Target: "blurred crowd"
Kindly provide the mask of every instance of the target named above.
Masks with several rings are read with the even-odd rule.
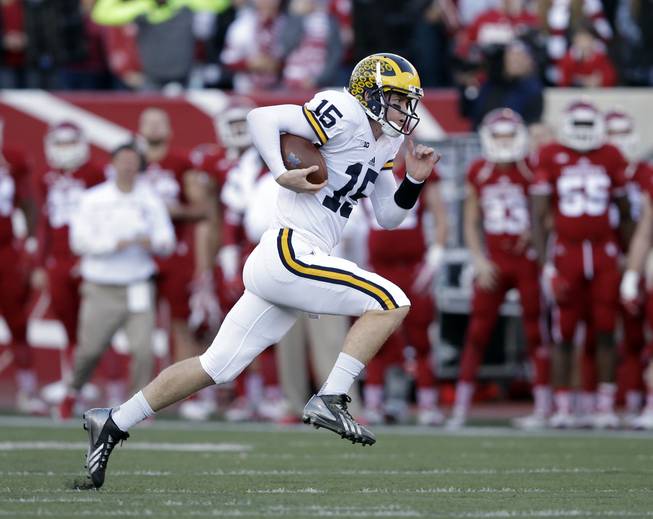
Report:
[[[251,141],[245,120],[254,103],[236,97],[214,118],[215,142],[200,143],[190,152],[170,145],[174,129],[165,110],[152,107],[141,112],[133,141],[116,148],[107,164],[97,164],[90,156],[88,138],[75,122],[63,121],[49,127],[43,138],[46,166],[37,170],[25,154],[2,145],[0,157],[0,280],[4,291],[0,309],[11,333],[11,345],[3,356],[3,369],[14,365],[18,411],[69,418],[98,396],[91,381],[102,358],[105,366],[100,397],[109,405],[117,404],[167,363],[201,354],[211,341],[222,319],[243,292],[241,273],[244,262],[272,220],[278,187]],[[653,329],[653,298],[641,298],[643,266],[633,261],[619,291],[622,269],[637,220],[653,227],[653,168],[635,156],[638,135],[631,116],[619,110],[604,114],[587,101],[576,101],[560,114],[558,127],[531,137],[523,118],[507,107],[491,110],[478,125],[482,153],[467,171],[463,234],[469,252],[471,311],[460,361],[449,428],[465,425],[472,404],[476,378],[507,292],[519,292],[526,351],[532,365],[534,412],[516,423],[522,427],[633,427],[653,429],[652,353],[646,341]],[[364,199],[350,216],[341,248],[332,252],[380,274],[400,286],[414,303],[406,321],[366,368],[361,395],[353,394],[352,413],[371,423],[414,420],[425,426],[445,423],[434,355],[438,353],[438,341],[432,330],[437,314],[434,288],[443,271],[450,228],[439,175],[435,170],[416,208],[398,230],[381,229]],[[305,315],[280,343],[269,349],[230,386],[205,389],[176,409],[186,419],[205,420],[218,414],[228,420],[296,421],[308,396],[323,381],[340,350],[349,324],[348,317]],[[63,324],[68,344],[61,352],[60,381],[41,387],[34,365],[35,348],[27,346],[27,325],[34,293],[47,294],[50,316]],[[125,385],[126,368],[111,346],[116,331],[124,329],[131,357],[130,388]],[[155,361],[152,345],[155,328],[165,329],[170,341],[162,362]],[[399,180],[405,172],[401,152],[393,164]],[[27,229],[16,232],[16,212],[23,214]],[[616,415],[618,390],[624,401],[624,417]],[[650,241],[635,247],[647,253]],[[650,227],[638,234],[650,238]]]
[[[498,106],[508,106],[518,111],[529,122],[540,116],[542,86],[593,87],[652,85],[653,79],[653,29],[650,0],[353,0],[2,0],[0,7],[0,31],[2,47],[0,58],[0,87],[75,90],[164,90],[174,92],[184,88],[224,88],[246,93],[259,89],[309,89],[344,85],[355,63],[366,55],[389,50],[410,58],[420,72],[425,87],[458,87],[464,95],[462,110],[478,124],[485,113]]]

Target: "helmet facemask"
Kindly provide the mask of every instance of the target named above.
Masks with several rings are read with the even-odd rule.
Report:
[[[564,116],[559,137],[561,142],[566,146],[575,150],[583,152],[593,150],[602,146],[605,140],[605,126],[603,118],[596,108],[591,104],[584,102],[571,103]]]
[[[495,163],[507,163],[516,162],[525,158],[528,153],[528,133],[521,117],[510,109],[500,108],[488,113],[482,122],[479,132],[484,158]]]
[[[88,142],[80,127],[73,123],[65,122],[51,128],[46,135],[44,144],[46,159],[49,165],[52,167],[64,170],[74,170],[78,168],[82,165],[89,159],[90,151]]]
[[[218,115],[215,120],[215,129],[220,141],[226,148],[240,150],[248,149],[252,144],[252,140],[247,125],[246,118],[250,109],[236,107],[238,108],[231,108]]]
[[[605,119],[606,132],[608,141],[619,149],[626,158],[630,160],[635,160],[637,149],[639,142],[638,136],[635,131],[633,119],[628,114],[618,111],[613,111],[606,114]]]

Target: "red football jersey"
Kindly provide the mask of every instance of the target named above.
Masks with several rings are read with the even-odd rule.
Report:
[[[91,162],[87,162],[75,171],[69,172],[52,169],[47,169],[38,176],[36,188],[40,203],[41,213],[39,220],[39,253],[41,265],[50,256],[66,259],[73,256],[69,244],[69,225],[79,206],[81,196],[85,190],[106,180],[103,169]]]
[[[157,162],[149,162],[141,178],[150,184],[153,189],[159,194],[166,203],[174,203],[181,204],[185,202],[183,185],[186,172],[194,168],[193,164],[190,159],[186,154],[172,150],[170,150],[164,158]]]
[[[391,230],[380,228],[373,215],[373,211],[370,211],[370,231],[368,237],[368,260],[372,264],[415,263],[422,261],[427,248],[423,226],[424,205],[422,194],[413,209],[408,214],[400,226]],[[394,174],[399,183],[405,175],[405,167],[400,167]],[[439,182],[440,178],[435,170],[426,182]],[[367,206],[371,209],[371,203]]]
[[[653,167],[645,162],[630,163],[625,172],[627,183],[626,187],[631,209],[631,215],[634,221],[638,221],[641,214],[642,200],[643,193],[648,192],[652,192],[653,188]]]
[[[585,240],[600,241],[611,239],[614,235],[609,216],[611,200],[615,197],[624,195],[626,183],[625,174],[627,163],[616,147],[607,144],[595,150],[580,152],[557,143],[553,143],[542,148],[539,155],[535,183],[530,191],[535,194],[551,194],[554,211],[554,229],[558,239],[577,242]]]
[[[217,185],[219,191],[226,182],[228,171],[233,168],[238,162],[237,158],[233,159],[227,156],[225,148],[216,144],[201,144],[192,150],[190,157],[195,169],[205,172]]]
[[[503,165],[499,165],[481,159],[476,161],[470,166],[467,176],[467,181],[476,194],[481,212],[487,248],[490,253],[497,251],[507,252],[515,249],[520,236],[530,228],[529,188],[534,178],[534,174],[529,164],[525,161]]]
[[[19,201],[29,197],[28,167],[23,154],[15,150],[3,149],[0,153],[0,246],[6,245],[12,242],[13,238],[12,214]]]
[[[169,150],[166,156],[161,161],[148,163],[147,167],[141,178],[148,183],[151,187],[163,200],[168,205],[184,205],[187,201],[184,194],[184,176],[187,171],[194,169],[194,166],[187,154],[173,150]],[[173,220],[173,223],[178,241],[183,240],[186,234],[187,222],[182,220]]]

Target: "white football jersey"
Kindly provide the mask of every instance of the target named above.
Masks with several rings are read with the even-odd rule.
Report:
[[[380,175],[392,175],[393,161],[403,141],[403,136],[393,138],[383,134],[378,140],[374,138],[370,124],[363,108],[355,98],[345,91],[326,91],[318,93],[303,108],[303,114],[315,133],[314,142],[318,145],[327,165],[328,175],[328,185],[315,194],[297,193],[284,189],[279,191],[275,226],[290,228],[327,252],[331,251],[339,241],[344,227],[353,209],[361,199],[370,196]]]

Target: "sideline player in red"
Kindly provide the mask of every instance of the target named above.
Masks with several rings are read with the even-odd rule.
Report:
[[[0,285],[2,289],[2,296],[0,300],[0,311],[11,333],[10,350],[12,359],[15,366],[16,394],[16,408],[19,412],[31,414],[42,414],[47,412],[47,407],[37,396],[37,380],[34,369],[31,349],[27,342],[28,301],[29,295],[29,263],[22,244],[14,234],[12,216],[18,207],[24,212],[30,235],[33,230],[35,216],[27,162],[22,152],[5,146],[3,140],[3,122],[0,118]],[[0,361],[2,370],[6,364]]]
[[[590,102],[574,101],[565,109],[560,126],[559,142],[543,147],[539,156],[535,183],[531,190],[534,201],[534,239],[543,268],[544,285],[548,287],[557,305],[554,311],[554,327],[553,383],[555,388],[556,413],[551,417],[550,425],[554,427],[571,427],[575,425],[571,395],[574,360],[574,337],[578,325],[588,313],[596,335],[598,394],[593,423],[595,427],[617,427],[620,422],[614,411],[616,368],[615,328],[618,311],[618,294],[620,275],[618,263],[619,248],[609,215],[612,202],[619,208],[623,243],[628,243],[631,221],[624,174],[627,163],[617,148],[605,142],[604,118]],[[551,258],[547,262],[546,246],[549,232],[545,223],[552,218],[555,237]],[[584,307],[589,300],[590,308]]]
[[[62,323],[67,335],[68,345],[62,356],[62,371],[63,383],[59,382],[44,388],[44,398],[52,403],[60,403],[65,396],[71,397],[62,403],[59,412],[62,418],[70,418],[75,395],[66,395],[66,380],[71,369],[70,358],[77,343],[77,329],[80,300],[79,292],[81,279],[78,270],[79,258],[71,251],[69,243],[69,227],[72,217],[77,210],[81,195],[87,189],[105,181],[103,169],[90,160],[89,144],[81,128],[73,122],[64,121],[49,128],[44,139],[44,147],[47,166],[35,178],[37,202],[40,209],[38,228],[38,243],[37,266],[32,275],[32,286],[37,289],[46,289],[50,295],[50,307],[56,318]]]
[[[528,152],[528,132],[520,116],[508,108],[498,108],[486,115],[479,130],[483,154],[483,158],[472,164],[467,177],[467,196],[464,209],[464,232],[466,244],[471,253],[475,274],[472,308],[460,368],[454,406],[446,427],[459,428],[465,423],[472,400],[475,378],[507,291],[514,288],[519,291],[524,327],[528,348],[534,367],[533,388],[535,405],[533,414],[520,420],[518,424],[525,428],[545,427],[551,406],[551,392],[549,384],[549,353],[541,333],[541,312],[538,263],[531,242],[531,222],[529,206],[529,188],[535,175],[526,159]]]
[[[142,178],[151,185],[166,203],[175,228],[177,243],[176,251],[170,256],[158,260],[159,270],[157,287],[159,297],[167,301],[170,307],[173,356],[176,361],[196,355],[203,350],[192,334],[188,322],[190,315],[190,308],[189,304],[194,282],[200,282],[204,273],[202,269],[206,267],[195,252],[194,245],[195,224],[208,217],[211,210],[211,202],[202,181],[202,176],[195,168],[187,154],[177,151],[171,147],[172,129],[168,114],[160,108],[150,107],[141,112],[139,120],[139,135],[142,139],[147,165]]]
[[[364,391],[365,407],[365,418],[370,423],[382,423],[384,419],[382,407],[384,372],[393,363],[404,364],[404,347],[408,345],[415,349],[417,401],[417,422],[421,425],[440,425],[445,419],[438,407],[438,398],[431,353],[432,348],[428,332],[429,327],[436,317],[436,309],[433,294],[433,279],[442,261],[448,228],[446,209],[441,199],[438,185],[440,178],[434,170],[417,204],[399,227],[391,230],[384,229],[375,221],[371,204],[363,204],[370,228],[368,236],[368,261],[372,270],[401,287],[414,304],[398,331],[393,334],[367,366]],[[381,174],[394,173],[399,182],[405,177],[405,165],[399,153],[395,162],[384,164]],[[425,234],[424,223],[425,213],[431,220],[430,224],[435,227],[435,237],[429,246]]]
[[[650,284],[645,284],[641,278],[645,269],[645,265],[650,258],[653,241],[653,178],[649,177],[649,181],[642,185],[642,200],[640,216],[635,233],[631,242],[628,256],[626,269],[620,287],[621,300],[628,311],[634,313],[640,310],[644,300],[646,320],[649,329],[653,329],[653,297]],[[638,429],[653,430],[653,343],[649,342],[644,353],[644,359],[646,366],[643,375],[643,379],[647,392],[645,405],[640,415],[634,419],[629,425]],[[644,299],[641,294],[645,294]]]
[[[630,426],[641,411],[643,400],[644,381],[642,376],[644,367],[642,355],[644,351],[646,314],[644,301],[639,301],[638,305],[622,305],[621,312],[623,327],[622,365],[625,395],[626,413],[624,417],[625,425]],[[653,167],[645,161],[635,159],[639,140],[633,118],[627,113],[621,110],[612,110],[605,114],[606,133],[608,141],[620,150],[629,163],[625,173],[627,183],[626,188],[633,221],[638,222],[642,216],[643,199],[647,190],[653,183]],[[622,244],[626,254],[628,244]]]

